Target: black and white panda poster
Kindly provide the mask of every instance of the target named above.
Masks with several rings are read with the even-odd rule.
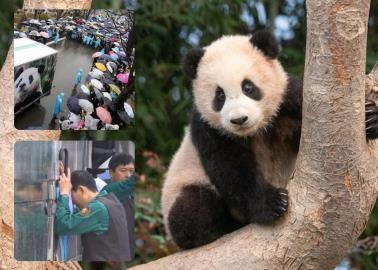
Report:
[[[29,105],[22,103],[31,102],[39,97],[44,94],[50,91],[52,86],[52,82],[54,78],[55,68],[57,58],[56,55],[52,55],[45,58],[40,59],[36,61],[18,66],[14,68],[14,83],[15,87],[14,92],[14,103],[16,108],[21,104],[24,106]]]

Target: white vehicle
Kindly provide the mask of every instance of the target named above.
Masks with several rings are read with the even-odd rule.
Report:
[[[27,38],[19,38],[14,40],[14,72],[15,88],[14,92],[15,110],[15,115],[22,113],[25,109],[34,103],[39,101],[42,97],[50,94],[53,78],[54,80],[55,67],[57,60],[57,51],[43,44]]]

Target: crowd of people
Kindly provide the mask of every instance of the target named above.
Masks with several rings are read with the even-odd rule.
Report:
[[[135,95],[133,90],[128,96],[129,100],[120,100],[120,96],[125,99],[125,95],[120,94],[126,91],[134,59],[134,49],[129,56],[126,50],[129,34],[127,27],[120,24],[115,25],[114,21],[106,16],[91,16],[87,19],[67,17],[59,20],[50,19],[41,21],[34,19],[21,22],[21,29],[15,29],[15,38],[27,37],[45,44],[57,43],[64,37],[99,50],[92,55],[93,60],[91,69],[88,74],[83,74],[83,68],[79,69],[74,79],[74,88],[70,97],[65,98],[64,92],[55,93],[55,103],[53,107],[53,117],[50,123],[62,130],[116,130],[133,123],[134,117]],[[67,111],[63,104],[67,105]]]

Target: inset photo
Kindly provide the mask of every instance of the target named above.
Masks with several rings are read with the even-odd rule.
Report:
[[[66,261],[70,260],[85,261],[97,261],[128,262],[134,258],[135,241],[134,232],[134,191],[136,182],[134,161],[135,145],[130,141],[61,141],[39,142],[25,141],[15,143],[14,165],[14,255],[17,260],[26,261]]]
[[[18,10],[14,16],[14,100],[15,128],[22,130],[115,130],[126,129],[134,125],[135,98],[134,79],[135,46],[134,41],[134,12],[130,10],[107,10]]]

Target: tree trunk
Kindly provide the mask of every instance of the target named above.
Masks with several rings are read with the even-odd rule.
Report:
[[[364,229],[371,210],[376,200],[378,184],[378,161],[372,145],[366,143],[364,115],[365,109],[365,78],[364,74],[369,1],[333,0],[307,1],[307,36],[304,87],[303,120],[301,143],[295,171],[288,185],[290,200],[289,212],[279,224],[272,226],[249,225],[206,246],[175,254],[132,269],[278,269],[333,269],[342,259]]]
[[[77,262],[70,262],[66,263],[56,262],[20,262],[15,260],[13,255],[14,237],[13,229],[14,213],[13,197],[14,191],[14,166],[13,162],[14,154],[13,148],[16,141],[34,140],[38,141],[59,140],[60,131],[19,131],[14,128],[14,102],[13,95],[14,91],[13,68],[13,43],[8,53],[7,59],[0,73],[0,134],[1,141],[0,148],[1,157],[0,164],[0,199],[1,236],[0,247],[0,269],[18,269],[22,270],[37,269],[45,270],[56,269],[81,269]],[[57,8],[57,9],[90,8],[91,4],[91,0],[30,0],[24,0],[24,8],[29,9],[37,8],[41,9],[48,8],[52,9]]]

